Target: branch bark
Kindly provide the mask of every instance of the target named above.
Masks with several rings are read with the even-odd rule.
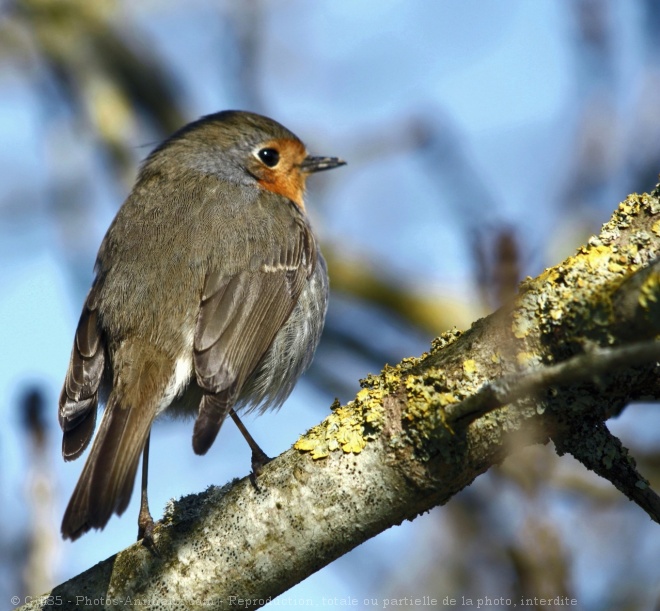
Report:
[[[158,556],[137,543],[51,591],[51,603],[65,610],[140,601],[144,608],[257,608],[325,565],[381,531],[443,503],[520,446],[553,440],[560,454],[567,451],[614,484],[658,520],[658,500],[620,443],[608,433],[604,421],[622,411],[631,400],[660,398],[660,373],[657,337],[660,331],[660,202],[658,188],[653,194],[633,195],[622,203],[598,236],[560,264],[524,281],[513,304],[475,323],[465,333],[446,332],[434,341],[430,353],[404,361],[362,381],[362,390],[345,406],[334,405],[332,413],[265,468],[255,489],[247,478],[171,503],[155,531]],[[43,601],[35,600],[24,609],[43,608]]]

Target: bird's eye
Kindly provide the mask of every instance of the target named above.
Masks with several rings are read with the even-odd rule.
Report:
[[[271,168],[276,166],[280,159],[280,154],[276,149],[272,148],[264,148],[259,150],[257,154],[260,160],[267,166]]]

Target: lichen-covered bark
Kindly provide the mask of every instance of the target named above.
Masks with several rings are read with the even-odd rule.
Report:
[[[89,600],[109,599],[148,602],[147,608],[256,608],[375,534],[444,502],[521,445],[556,440],[561,452],[570,452],[606,477],[632,479],[632,488],[645,486],[624,451],[608,439],[603,421],[622,410],[632,398],[660,396],[658,364],[618,368],[595,376],[587,367],[576,383],[537,387],[512,404],[484,403],[469,411],[458,409],[490,381],[561,362],[599,347],[615,347],[629,341],[656,338],[659,329],[660,273],[649,264],[660,255],[660,204],[657,191],[651,195],[633,195],[623,202],[599,235],[564,262],[523,283],[515,303],[476,323],[466,332],[446,332],[434,342],[428,354],[406,360],[366,379],[355,399],[345,406],[334,405],[330,415],[296,442],[294,447],[267,465],[255,488],[247,478],[171,504],[155,532],[158,555],[137,544],[52,591],[51,595],[61,609],[88,608]],[[588,431],[597,431],[604,444],[595,443]],[[628,481],[619,487],[627,493]]]

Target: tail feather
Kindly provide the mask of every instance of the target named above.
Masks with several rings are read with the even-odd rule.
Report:
[[[101,529],[106,525],[113,513],[122,514],[128,506],[133,490],[138,464],[156,414],[159,400],[167,384],[172,367],[165,359],[149,359],[144,353],[134,354],[127,350],[124,357],[139,357],[125,359],[126,366],[115,375],[115,387],[111,393],[96,436],[80,477],[65,512],[61,529],[63,537],[74,540],[92,528]]]
[[[74,540],[92,528],[101,529],[106,525],[113,513],[122,514],[128,506],[132,493],[139,460],[152,424],[153,416],[147,417],[138,409],[124,408],[111,399],[103,415],[102,422],[83,470],[64,515],[61,529],[63,537]]]

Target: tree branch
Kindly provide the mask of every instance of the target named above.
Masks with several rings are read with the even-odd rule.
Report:
[[[265,468],[256,491],[247,478],[171,503],[155,531],[158,557],[137,543],[51,591],[53,603],[64,609],[89,608],[89,600],[109,599],[145,603],[146,608],[186,609],[203,603],[208,608],[256,608],[379,532],[446,502],[479,475],[521,446],[554,440],[560,454],[568,451],[615,484],[657,519],[657,500],[602,422],[621,411],[632,399],[660,397],[657,342],[659,313],[660,283],[657,261],[660,244],[660,203],[657,190],[652,195],[633,195],[623,202],[600,233],[565,261],[522,283],[516,301],[462,332],[447,332],[435,340],[430,353],[406,360],[362,381],[362,390],[345,406],[334,405],[332,413]],[[37,600],[25,609],[43,608]]]
[[[559,386],[563,387],[590,381],[598,382],[598,378],[610,374],[614,374],[623,368],[650,364],[660,360],[660,341],[650,340],[612,348],[594,348],[588,352],[578,355],[556,365],[547,366],[505,376],[484,384],[476,393],[457,404],[447,406],[445,410],[447,423],[469,418],[469,422],[495,409],[529,396],[535,396],[551,388]]]

